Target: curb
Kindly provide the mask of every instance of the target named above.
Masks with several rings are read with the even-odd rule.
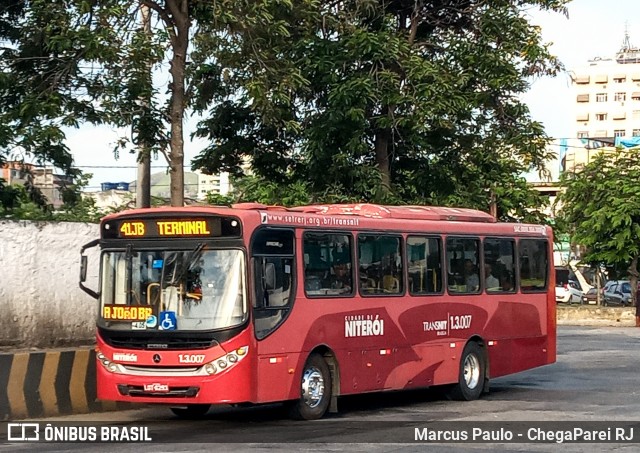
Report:
[[[96,373],[95,350],[88,349],[62,350],[0,354],[0,420],[12,420],[115,410],[133,409],[137,406],[132,404],[101,401],[96,400]]]

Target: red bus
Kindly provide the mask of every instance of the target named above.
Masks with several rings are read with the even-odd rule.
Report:
[[[292,208],[272,207],[252,203],[223,207],[194,207],[133,210],[110,215],[101,220],[100,238],[82,247],[81,287],[99,301],[97,324],[97,396],[103,400],[166,404],[179,416],[202,416],[212,404],[255,404],[284,401],[289,405],[293,418],[316,419],[337,408],[338,395],[449,385],[453,398],[472,401],[488,390],[489,379],[552,363],[556,360],[555,288],[552,256],[553,233],[548,226],[496,222],[490,215],[476,210],[439,207],[356,205],[316,205]],[[87,266],[86,247],[101,246],[100,283],[97,292],[84,285]]]

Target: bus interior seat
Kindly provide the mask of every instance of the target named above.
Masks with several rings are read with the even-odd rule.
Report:
[[[384,291],[390,293],[396,293],[400,291],[400,287],[398,279],[392,275],[384,275],[382,281],[382,286]]]
[[[361,281],[361,288],[363,292],[368,293],[373,293],[377,292],[377,283],[375,279],[366,277],[368,278],[362,278]]]

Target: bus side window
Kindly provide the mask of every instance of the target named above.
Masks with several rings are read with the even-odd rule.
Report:
[[[515,283],[514,279],[515,271],[515,243],[513,239],[503,238],[486,238],[483,245],[484,249],[484,274],[485,290],[490,293],[507,292],[513,292],[515,288]]]
[[[411,295],[416,295],[440,293],[442,289],[441,256],[441,240],[438,238],[432,238],[413,236],[407,237],[407,263],[409,279],[409,290]]]
[[[402,238],[396,235],[360,234],[358,238],[358,264],[361,295],[375,295],[400,294],[404,293],[403,277]]]
[[[448,276],[448,288],[449,292],[462,294],[479,293],[481,289],[479,263],[480,265],[479,239],[464,237],[448,237],[446,241],[446,260]]]
[[[307,296],[351,296],[353,291],[352,240],[350,236],[345,234],[306,232],[303,237],[304,275],[304,289]]]
[[[521,239],[518,244],[520,275],[520,284],[522,292],[542,291],[546,289],[548,277],[548,262],[547,249],[548,245],[545,240],[529,239]]]

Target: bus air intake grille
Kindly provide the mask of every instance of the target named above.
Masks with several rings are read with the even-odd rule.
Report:
[[[121,337],[117,338],[106,338],[105,341],[111,346],[116,348],[131,349],[147,349],[170,350],[205,349],[213,347],[218,343],[214,340],[193,340],[173,339],[151,340],[147,338]]]

